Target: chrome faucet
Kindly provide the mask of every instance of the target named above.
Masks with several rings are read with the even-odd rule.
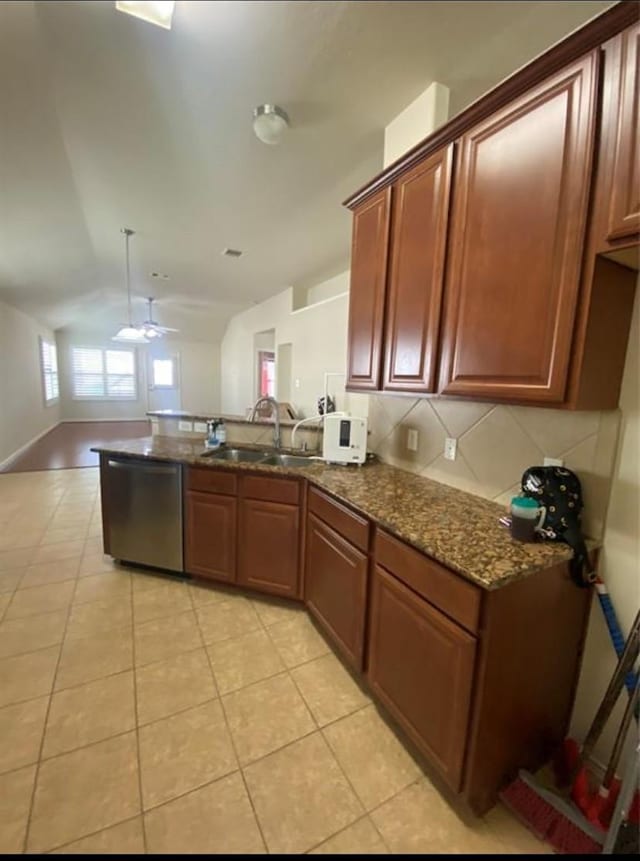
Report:
[[[274,439],[274,445],[275,449],[280,449],[281,445],[280,420],[279,409],[279,405],[276,399],[272,397],[262,396],[256,402],[253,407],[249,421],[254,422],[257,411],[260,405],[264,403],[270,403],[275,410]]]

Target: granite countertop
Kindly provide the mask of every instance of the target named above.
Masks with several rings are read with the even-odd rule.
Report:
[[[508,531],[498,520],[506,511],[497,503],[382,463],[374,462],[359,467],[332,465],[313,460],[308,467],[291,468],[244,463],[221,462],[200,456],[203,450],[202,442],[156,436],[115,442],[91,450],[110,454],[144,458],[241,471],[258,471],[301,477],[346,503],[390,532],[484,589],[492,590],[572,558],[571,548],[561,543],[524,544],[512,540]],[[265,446],[252,446],[262,450]]]
[[[192,413],[187,411],[171,410],[158,410],[154,411],[147,411],[146,415],[152,418],[197,421],[206,421],[212,419],[221,419],[226,422],[238,424],[262,424],[273,425],[276,423],[270,418],[264,418],[257,416],[254,422],[250,421],[246,416],[221,414],[217,413]],[[280,419],[280,427],[292,427],[297,424],[300,419]],[[311,423],[303,425],[305,431],[319,431],[318,424]]]

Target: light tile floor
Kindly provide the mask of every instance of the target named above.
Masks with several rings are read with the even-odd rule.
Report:
[[[289,604],[119,567],[101,553],[101,524],[97,469],[0,474],[0,852],[151,853],[523,853],[548,851],[499,805],[481,820],[463,820],[437,792],[300,608]]]

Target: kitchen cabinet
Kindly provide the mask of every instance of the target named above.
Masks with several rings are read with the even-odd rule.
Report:
[[[607,175],[608,197],[604,250],[615,247],[618,240],[638,242],[640,231],[640,141],[639,136],[640,102],[640,24],[635,24],[616,37],[606,46],[605,75],[605,92],[609,111],[603,131],[607,138],[604,169]]]
[[[431,772],[478,814],[491,807],[499,790],[520,766],[536,770],[551,756],[567,732],[581,660],[591,597],[590,590],[577,588],[571,581],[566,564],[557,565],[535,575],[494,590],[483,590],[383,530],[375,530],[374,562],[367,641],[367,678],[372,691],[409,738]]]
[[[241,485],[239,508],[238,584],[272,594],[293,598],[300,598],[300,512],[298,501],[301,489],[299,480],[279,479],[257,476],[245,476]]]
[[[186,491],[185,499],[185,569],[188,573],[215,580],[234,582],[236,578],[237,502],[235,497],[195,491]]]
[[[344,202],[354,212],[354,238],[348,342],[350,356],[364,357],[359,376],[349,367],[347,389],[413,393],[573,409],[611,409],[617,407],[635,287],[628,270],[637,270],[640,235],[640,188],[638,22],[631,4],[617,4],[529,63],[428,136]],[[368,242],[355,243],[364,213],[369,217]],[[373,210],[380,216],[374,229]],[[383,325],[379,322],[384,294]],[[390,227],[382,229],[390,212]]]
[[[453,159],[453,144],[430,156],[398,180],[393,187],[393,208],[390,247],[390,266],[387,290],[383,390],[395,391],[434,392],[444,274],[450,184]]]
[[[476,639],[377,565],[374,571],[369,641],[368,678],[371,689],[454,791],[460,790],[465,744],[469,721],[476,649]]]
[[[236,581],[237,513],[237,494],[238,480],[235,474],[216,469],[190,467],[185,470],[184,518],[184,555],[186,572],[209,579],[231,582]]]
[[[354,390],[378,390],[380,385],[382,339],[391,203],[391,189],[387,188],[372,197],[354,211],[353,223],[349,312],[349,331],[347,365],[347,387]]]
[[[363,670],[364,650],[364,638],[367,592],[368,557],[339,534],[313,514],[308,515],[306,537],[305,598],[308,609],[350,664],[359,670]]]
[[[440,392],[491,399],[561,403],[565,397],[583,249],[595,124],[595,104],[598,54],[592,52],[483,121],[462,137],[449,239],[450,249],[442,349]]]

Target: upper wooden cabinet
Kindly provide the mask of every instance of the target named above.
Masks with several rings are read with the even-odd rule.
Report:
[[[497,112],[463,136],[454,197],[442,351],[441,388],[442,393],[537,402],[562,402],[565,394],[577,300],[590,181],[595,121],[595,104],[598,54],[593,52]]]
[[[609,111],[605,132],[608,136],[606,154],[610,159],[608,182],[608,214],[605,239],[610,243],[619,240],[637,239],[640,232],[640,145],[639,134],[640,112],[639,106],[640,74],[640,25],[636,24],[619,35],[606,46],[605,79],[605,90]]]
[[[387,188],[370,198],[354,212],[353,226],[350,292],[347,386],[352,389],[377,390],[380,384],[381,354],[391,201],[391,189]]]
[[[435,376],[444,274],[450,183],[453,158],[453,144],[434,154],[399,179],[393,188],[393,209],[391,235],[391,254],[386,311],[384,375],[383,386],[385,390],[435,392]]]
[[[634,295],[640,236],[639,27],[635,5],[622,2],[613,6],[529,63],[440,127],[344,202],[355,213],[347,389],[414,393],[574,409],[613,409],[618,403]]]

